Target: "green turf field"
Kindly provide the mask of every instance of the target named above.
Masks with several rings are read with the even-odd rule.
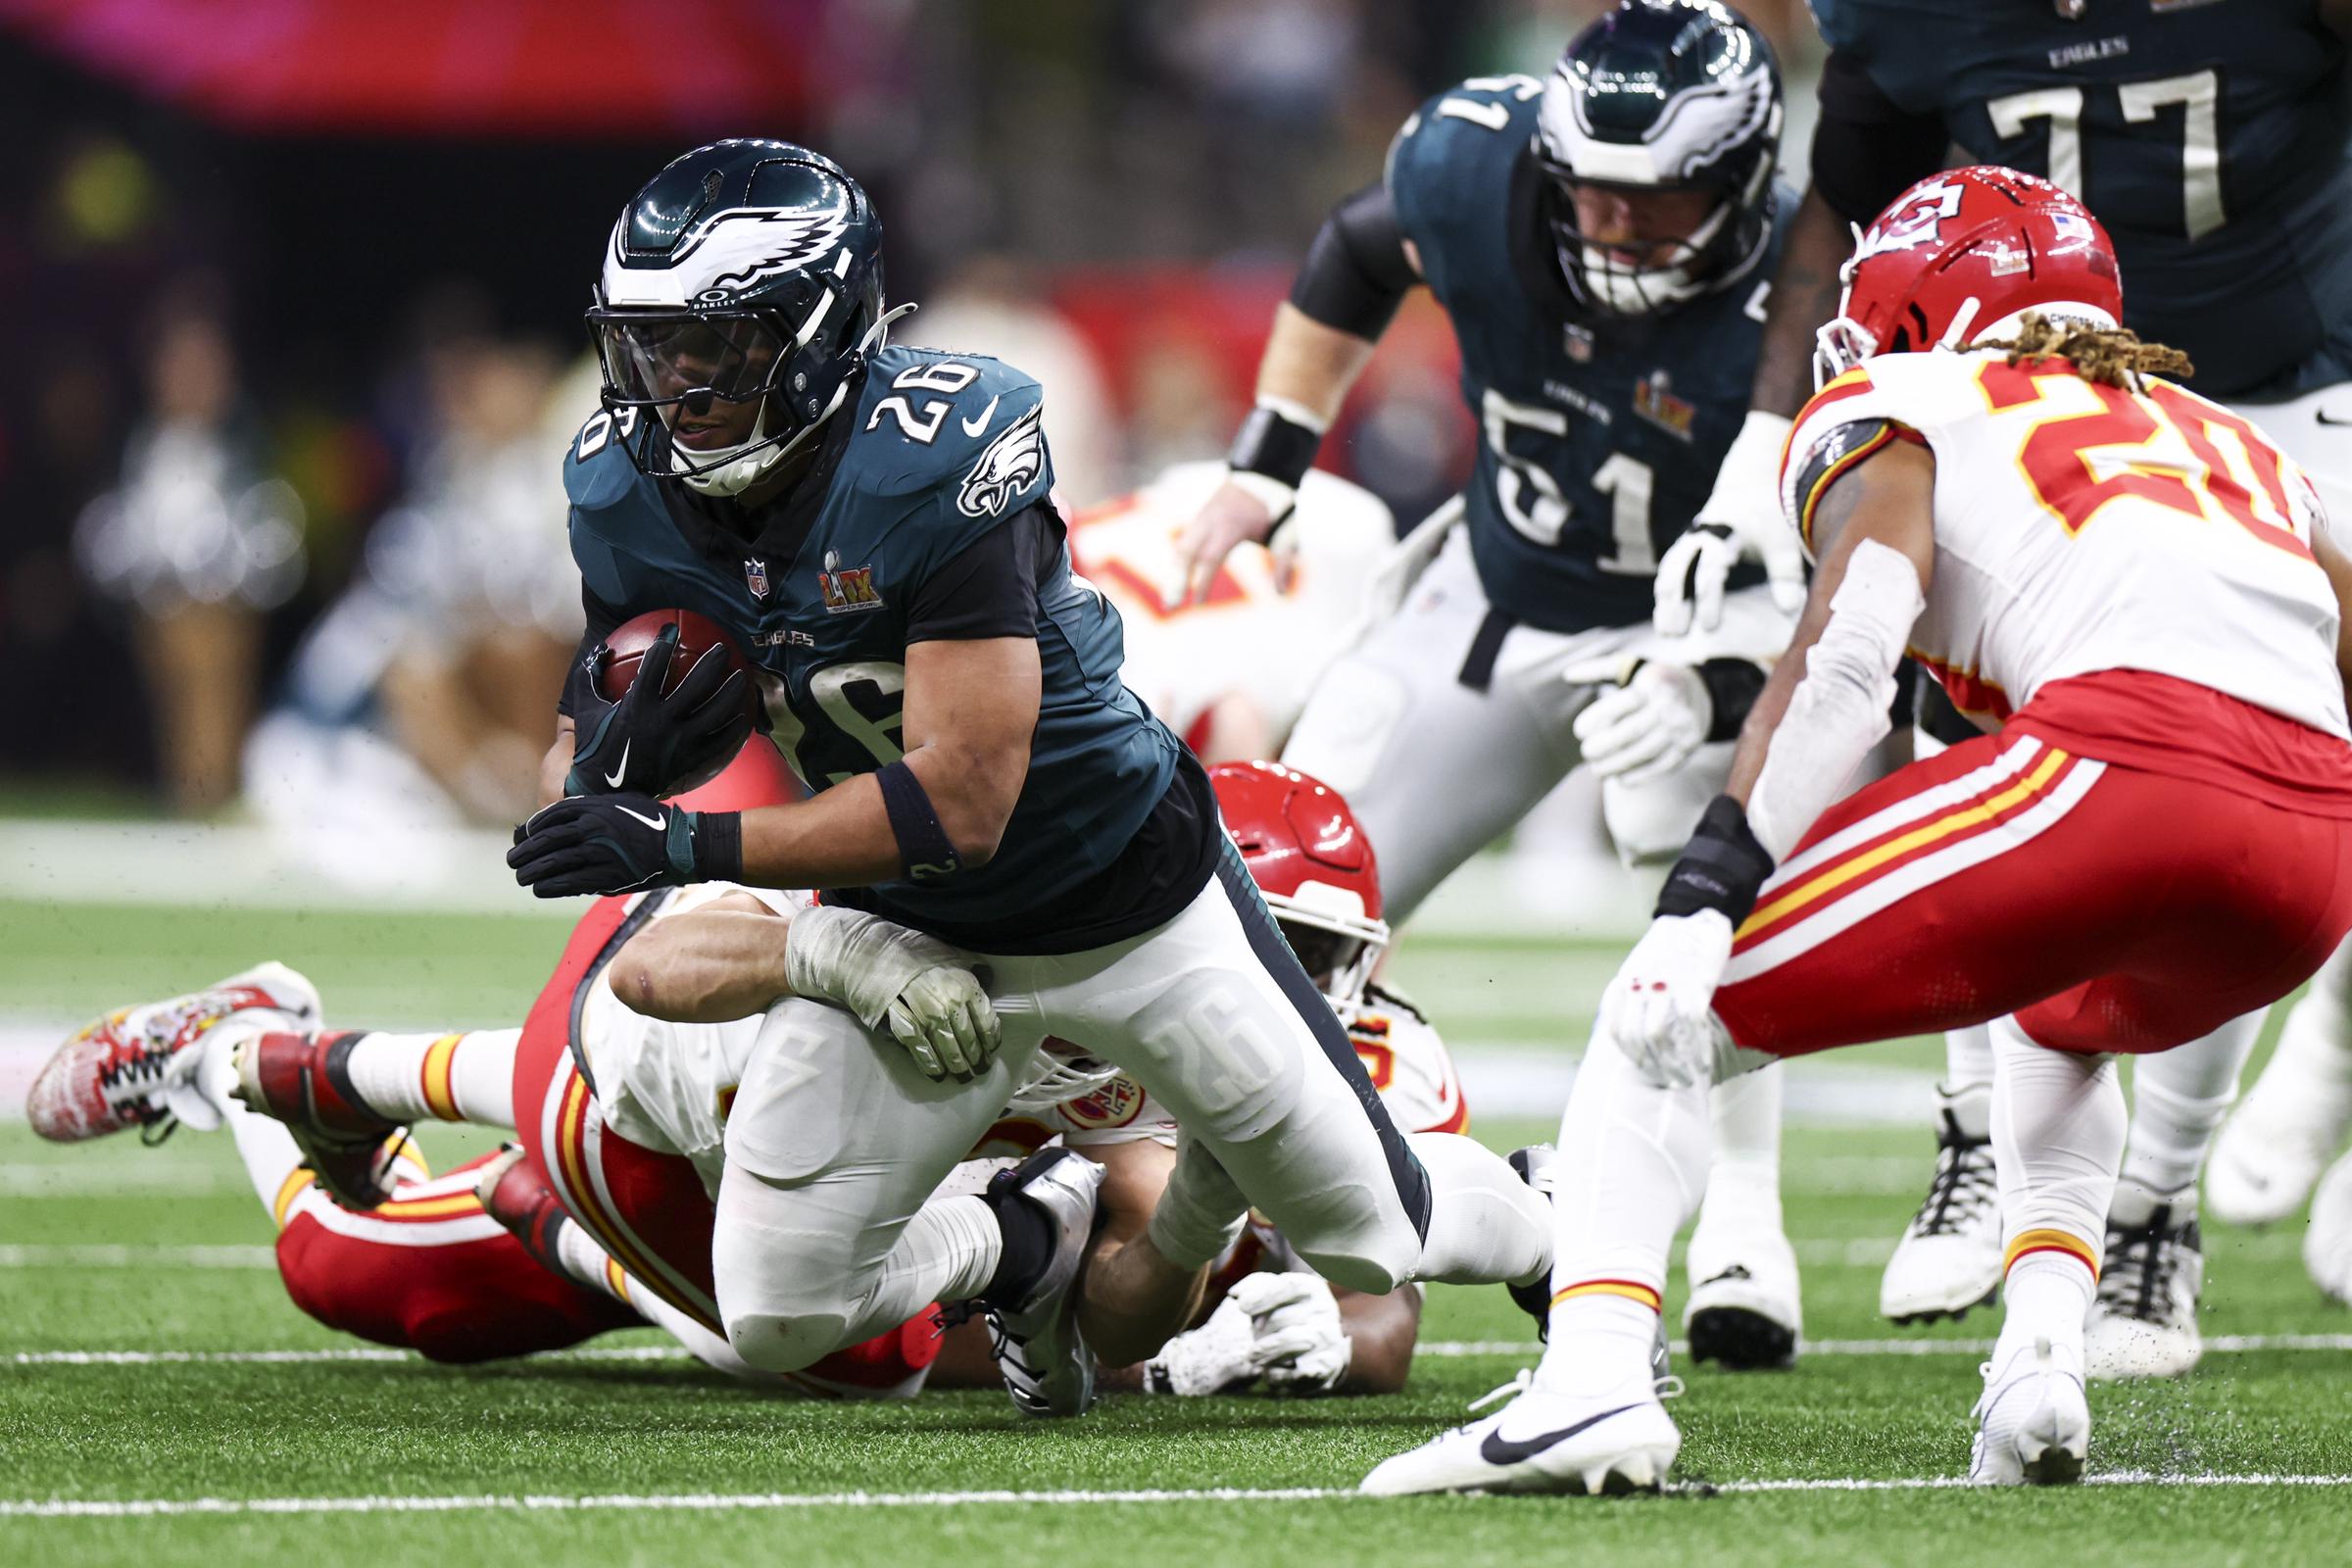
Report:
[[[2206,1329],[2218,1348],[2182,1384],[2094,1392],[2093,1487],[2032,1495],[1959,1491],[1985,1321],[1899,1333],[1875,1318],[1876,1272],[1926,1170],[1925,1129],[1791,1129],[1788,1145],[1789,1226],[1805,1262],[1810,1351],[1794,1373],[1736,1377],[1687,1366],[1680,1494],[1656,1499],[1356,1499],[1343,1494],[1375,1460],[1461,1419],[1464,1404],[1531,1361],[1524,1324],[1496,1291],[1435,1290],[1411,1390],[1398,1397],[1337,1403],[1112,1398],[1086,1420],[1054,1429],[1020,1421],[999,1396],[938,1395],[905,1406],[815,1406],[770,1398],[700,1372],[648,1332],[612,1337],[590,1352],[466,1372],[359,1353],[291,1307],[270,1263],[270,1227],[224,1139],[182,1133],[153,1152],[128,1139],[59,1150],[0,1121],[0,1545],[10,1563],[713,1561],[978,1564],[1045,1559],[1235,1562],[1690,1560],[1771,1563],[2343,1564],[2352,1549],[2352,1315],[2320,1302],[2295,1256],[2300,1231],[2210,1231]],[[0,1017],[60,1020],[204,980],[270,954],[311,970],[339,1019],[392,1023],[493,1022],[517,1015],[561,941],[561,924],[525,919],[0,906]],[[1441,1021],[1507,1045],[1582,1040],[1584,1011],[1615,955],[1460,942],[1423,944],[1401,966]],[[1549,1131],[1489,1110],[1475,1128],[1499,1144]],[[472,1147],[444,1133],[426,1147],[440,1160]],[[1931,1061],[1918,1046],[1878,1052],[1888,1063]]]

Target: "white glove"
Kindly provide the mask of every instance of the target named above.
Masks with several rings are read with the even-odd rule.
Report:
[[[1751,409],[1718,471],[1713,489],[1691,524],[1661,557],[1654,585],[1653,626],[1663,636],[1680,637],[1695,629],[1710,632],[1721,623],[1726,581],[1738,561],[1751,557],[1762,561],[1774,605],[1787,614],[1801,611],[1806,595],[1801,542],[1780,507],[1779,467],[1792,422],[1782,416]]]
[[[1146,1391],[1189,1396],[1207,1396],[1244,1388],[1255,1380],[1262,1368],[1253,1321],[1233,1295],[1229,1295],[1200,1326],[1172,1337],[1145,1366],[1144,1385]]]
[[[1574,663],[1562,672],[1568,683],[1602,688],[1575,719],[1574,731],[1584,761],[1600,777],[1639,786],[1673,773],[1704,741],[1713,721],[1712,701],[1698,672],[1686,664],[1609,656]]]
[[[1239,1302],[1254,1326],[1263,1378],[1273,1393],[1302,1396],[1329,1394],[1348,1371],[1352,1351],[1332,1288],[1319,1275],[1303,1272],[1251,1274],[1234,1285],[1227,1303]]]
[[[1598,1025],[1653,1086],[1667,1088],[1712,1082],[1719,1027],[1711,1007],[1730,956],[1734,933],[1730,919],[1719,910],[1703,909],[1689,915],[1666,915],[1655,918],[1603,993]]]
[[[886,1027],[930,1079],[968,1081],[984,1070],[1001,1044],[1001,1025],[971,956],[946,943],[863,912],[817,905],[796,913],[787,930],[786,977],[795,995],[843,1004],[870,1028]]]

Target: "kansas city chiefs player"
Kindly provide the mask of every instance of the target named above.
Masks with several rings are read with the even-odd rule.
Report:
[[[1198,598],[1187,598],[1180,539],[1187,523],[1225,477],[1222,464],[1187,463],[1168,467],[1143,489],[1077,514],[1068,538],[1076,571],[1118,608],[1126,631],[1122,680],[1206,762],[1277,755],[1317,678],[1362,630],[1367,597],[1396,540],[1393,516],[1377,496],[1320,469],[1306,475],[1279,552],[1252,543],[1229,555]]]
[[[2123,303],[2112,245],[2089,212],[2054,184],[1980,166],[1937,174],[1904,192],[1860,240],[1838,320],[1822,334],[1822,386],[1797,418],[1781,470],[1784,507],[1819,564],[1799,632],[1745,726],[1731,779],[1667,881],[1652,925],[1611,983],[1562,1124],[1550,1334],[1541,1369],[1506,1409],[1380,1466],[1367,1491],[1606,1491],[1657,1486],[1681,1446],[1646,1365],[1670,1242],[1706,1166],[1708,1085],[1776,1057],[1971,1023],[1990,1023],[1998,1055],[1992,1117],[2004,1234],[2003,1331],[1985,1366],[1970,1478],[1983,1485],[2078,1480],[2089,1446],[2083,1345],[2127,1124],[2113,1054],[2167,1051],[2278,998],[2310,975],[2352,926],[2352,747],[2344,698],[2352,563],[2327,536],[2317,495],[2299,468],[2247,420],[2167,379],[2186,359],[2118,328]],[[1991,713],[2003,725],[1830,804],[1886,727],[1895,671],[1908,647],[1966,710]]]

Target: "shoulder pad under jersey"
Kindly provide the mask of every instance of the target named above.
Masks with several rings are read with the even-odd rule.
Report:
[[[1054,478],[1042,425],[1043,389],[1034,378],[989,356],[893,346],[874,355],[855,416],[858,424],[834,483],[851,483],[866,496],[906,501],[905,509],[986,525],[1047,496]]]

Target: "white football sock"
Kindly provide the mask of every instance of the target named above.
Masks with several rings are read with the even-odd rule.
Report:
[[[1549,1271],[1553,1239],[1551,1213],[1545,1199],[1519,1177],[1506,1160],[1465,1136],[1444,1133],[1409,1134],[1406,1141],[1428,1173],[1433,1196],[1431,1218],[1415,1279],[1451,1283],[1528,1282]]]
[[[2086,1319],[2095,1292],[2095,1278],[2087,1264],[2077,1254],[2052,1250],[2023,1254],[2009,1269],[2003,1283],[2003,1324],[1991,1360],[1996,1367],[2003,1366],[2017,1349],[2043,1339],[2074,1351],[2073,1365],[2080,1368]]]
[[[1999,1183],[2008,1265],[2003,1343],[2041,1337],[2080,1348],[2122,1154],[2126,1113],[2114,1058],[2050,1051],[2032,1043],[2009,1017],[1994,1022],[1995,1079],[1991,1132]]]
[[[1993,1050],[1989,1026],[1976,1025],[1945,1031],[1946,1069],[1942,1086],[1948,1095],[1957,1096],[1972,1086],[1988,1085],[1993,1077]]]
[[[202,1054],[192,1081],[197,1092],[220,1114],[259,1199],[274,1224],[282,1225],[284,1207],[294,1195],[287,1191],[290,1179],[303,1165],[303,1157],[283,1123],[249,1109],[231,1094],[237,1078],[233,1055],[235,1048],[245,1040],[278,1026],[273,1022],[233,1022],[215,1029],[197,1048]]]
[[[512,1081],[521,1032],[518,1028],[450,1033],[368,1032],[350,1046],[344,1061],[354,1088],[367,1107],[395,1122],[440,1119],[512,1130],[514,1123]]]
[[[2230,1021],[2207,1036],[2163,1053],[2135,1057],[2132,1074],[2132,1101],[2123,1176],[2158,1192],[2192,1190],[2235,1095],[2240,1074],[2267,1013],[2259,1011]]]
[[[1554,1291],[1548,1346],[1537,1373],[1538,1385],[1563,1394],[1596,1394],[1650,1378],[1649,1363],[1673,1236],[1695,1207],[1706,1173],[1710,1133],[1707,1086],[1662,1089],[1645,1080],[1618,1046],[1596,1031],[1580,1066],[1563,1118],[1553,1169]]]
[[[1717,1084],[1709,1097],[1714,1146],[1699,1219],[1700,1228],[1730,1227],[1740,1232],[1782,1232],[1781,1154],[1785,1070],[1778,1062]]]

